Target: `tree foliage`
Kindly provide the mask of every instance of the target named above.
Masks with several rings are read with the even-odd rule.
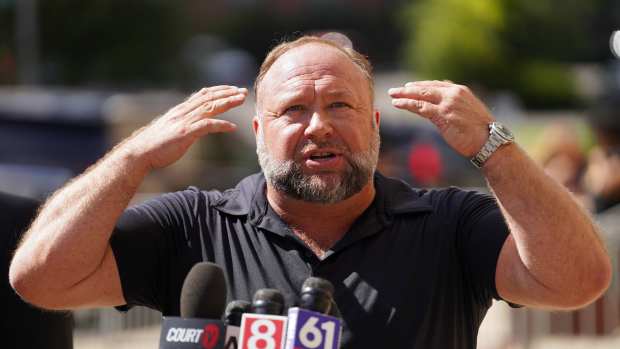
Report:
[[[405,56],[409,67],[424,78],[447,79],[470,84],[477,84],[492,89],[506,89],[514,91],[531,107],[574,106],[577,102],[575,80],[572,74],[571,65],[576,62],[600,59],[601,41],[607,40],[613,20],[602,9],[607,7],[611,10],[614,6],[610,0],[593,0],[589,1],[567,0],[420,0],[407,6],[401,19],[408,34]]]

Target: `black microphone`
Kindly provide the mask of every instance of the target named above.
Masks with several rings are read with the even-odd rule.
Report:
[[[219,349],[224,348],[226,330],[224,322],[220,320],[225,306],[227,290],[225,277],[222,269],[215,264],[206,262],[195,264],[186,277],[181,292],[180,307],[181,317],[163,317],[160,341],[160,349],[176,349],[180,348],[193,349]]]
[[[214,263],[202,262],[194,265],[186,277],[182,287],[180,301],[180,309],[181,317],[188,318],[198,318],[217,319],[221,317],[226,305],[226,295],[227,291],[226,280],[222,269]]]
[[[226,324],[226,328],[225,349],[235,349],[239,348],[239,340],[241,323],[243,314],[251,312],[251,303],[246,301],[238,300],[234,300],[227,305],[224,314],[224,323]]]
[[[301,300],[299,306],[301,308],[324,314],[331,314],[333,300],[334,286],[327,280],[316,277],[310,277],[303,282],[301,293]]]
[[[339,310],[336,305],[333,299],[334,289],[333,285],[327,280],[316,277],[310,277],[303,283],[301,293],[301,299],[298,307],[293,307],[288,310],[288,316],[287,331],[285,349],[307,348],[326,349],[335,349],[339,348],[342,334],[342,322]]]
[[[252,306],[250,302],[240,300],[236,300],[229,303],[226,308],[224,314],[224,322],[229,326],[235,326],[239,327],[241,324],[242,315],[251,311]]]
[[[330,313],[329,311],[328,315],[341,319],[342,319],[342,315],[338,306],[336,302],[332,298]]]
[[[251,308],[252,312],[243,314],[240,331],[239,342],[239,348],[257,348],[258,343],[263,343],[263,347],[268,348],[282,348],[285,340],[286,332],[287,317],[282,315],[284,308],[284,298],[281,292],[275,289],[259,289],[254,295]]]
[[[259,289],[255,294],[253,298],[252,307],[252,313],[259,314],[282,315],[284,308],[284,298],[282,294],[279,290],[275,289],[270,289],[267,288],[263,289]]]

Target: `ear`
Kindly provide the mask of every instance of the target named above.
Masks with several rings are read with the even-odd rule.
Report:
[[[259,122],[258,117],[256,114],[253,118],[252,123],[253,130],[256,137],[258,130],[259,126]]]

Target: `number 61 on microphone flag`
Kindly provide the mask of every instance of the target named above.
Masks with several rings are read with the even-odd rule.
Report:
[[[338,349],[340,345],[341,332],[342,332],[341,320],[337,318],[312,311],[295,307],[289,309],[288,314],[287,335],[284,349]]]

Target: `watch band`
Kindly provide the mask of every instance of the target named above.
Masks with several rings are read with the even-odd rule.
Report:
[[[514,136],[506,127],[501,124],[497,122],[489,123],[489,136],[486,142],[478,153],[472,158],[470,160],[477,168],[481,168],[488,159],[497,149],[503,145],[511,143],[514,141]]]

